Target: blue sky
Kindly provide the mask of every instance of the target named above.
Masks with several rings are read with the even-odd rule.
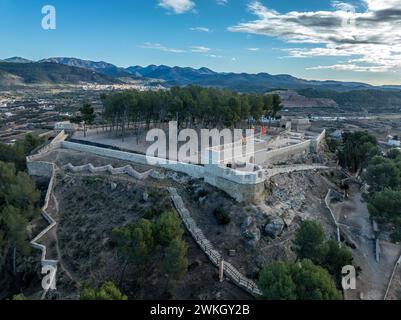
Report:
[[[394,12],[401,6],[401,0],[355,0],[347,3],[324,0],[264,0],[260,1],[236,0],[87,0],[83,1],[73,0],[0,0],[0,59],[15,56],[20,56],[35,60],[50,57],[68,56],[98,61],[102,60],[121,66],[160,64],[199,67],[205,66],[217,71],[248,72],[252,73],[265,72],[280,74],[284,73],[308,79],[328,79],[361,81],[377,84],[400,84],[401,56],[401,15]],[[42,30],[42,7],[49,4],[56,8],[57,30]],[[378,21],[377,17],[381,17],[384,21]]]

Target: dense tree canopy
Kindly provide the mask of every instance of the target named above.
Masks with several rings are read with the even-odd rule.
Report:
[[[135,223],[130,222],[127,226],[113,230],[113,239],[116,244],[118,249],[122,255],[128,258],[130,262],[140,264],[147,261],[150,253],[153,249],[154,245],[153,232],[153,225],[151,221],[142,218],[139,222]]]
[[[169,246],[174,239],[181,238],[183,234],[183,230],[181,226],[181,221],[178,216],[175,212],[165,212],[160,216],[155,225],[155,232],[156,238],[159,243],[164,246]]]
[[[182,239],[175,238],[171,242],[165,251],[164,265],[165,271],[175,279],[180,279],[186,274],[188,267],[187,252],[188,248],[186,243]]]
[[[259,279],[259,286],[263,294],[261,298],[268,300],[297,300],[296,285],[292,278],[292,266],[288,263],[280,261],[273,263],[266,267],[260,272]]]
[[[340,283],[342,276],[342,270],[344,266],[353,265],[353,257],[351,252],[348,247],[344,246],[340,248],[337,241],[329,240],[321,245],[320,249],[320,253],[316,260],[312,260],[326,269],[330,274],[334,276],[338,283]]]
[[[0,143],[0,161],[8,163],[13,163],[18,171],[22,171],[26,169],[26,156],[30,154],[32,151],[43,143],[42,139],[31,134],[27,134],[23,140],[18,142],[13,145],[8,145]]]
[[[308,221],[303,222],[297,232],[295,237],[294,246],[295,252],[300,259],[314,259],[319,256],[320,248],[323,243],[325,239],[325,235],[323,229],[319,223],[315,221]]]
[[[102,301],[109,300],[128,300],[127,296],[123,295],[113,282],[110,281],[105,283],[98,289],[92,287],[87,285],[83,286],[80,293],[80,300],[104,300]]]
[[[400,169],[395,160],[390,159],[379,156],[375,156],[370,162],[368,166],[366,171],[363,176],[366,181],[369,185],[371,189],[370,191],[375,192],[383,191],[386,188],[398,188],[401,184],[401,173]]]
[[[294,242],[294,248],[299,260],[307,259],[325,268],[339,283],[341,278],[341,272],[343,267],[347,265],[351,265],[353,261],[352,253],[350,251],[346,246],[339,247],[338,242],[333,240],[325,241],[325,236],[323,228],[318,222],[312,221],[303,221],[296,234]]]
[[[336,287],[335,282],[327,271],[323,268],[316,265],[310,260],[303,260],[297,263],[281,262],[276,262],[269,265],[261,271],[259,279],[259,285],[262,291],[262,298],[269,300],[341,300],[342,296]]]
[[[185,127],[229,127],[240,126],[243,122],[247,123],[252,118],[258,121],[263,116],[276,116],[282,108],[280,97],[276,95],[241,94],[227,90],[192,86],[186,87],[174,87],[167,91],[130,91],[110,94],[102,97],[104,108],[104,117],[115,131],[121,132],[123,136],[126,129],[132,123],[136,129],[137,123],[146,123],[149,128],[151,122],[155,125],[173,120],[177,121],[180,128]]]
[[[30,250],[27,231],[28,223],[39,211],[37,207],[40,196],[40,192],[36,188],[34,183],[26,173],[22,172],[17,173],[14,164],[8,163],[0,162],[0,270],[3,268],[7,257],[11,249],[16,248],[21,254],[25,255],[29,254]]]
[[[113,240],[119,253],[125,258],[127,262],[138,268],[146,269],[152,261],[153,256],[162,250],[163,254],[163,263],[161,265],[164,272],[171,276],[172,279],[179,280],[185,275],[188,267],[187,252],[187,245],[182,238],[184,231],[181,225],[181,221],[175,212],[166,211],[153,220],[141,219],[136,222],[132,222],[125,226],[113,230]],[[124,277],[124,269],[122,277]]]
[[[356,172],[366,166],[369,160],[374,156],[379,154],[379,151],[377,139],[366,132],[357,132],[353,133],[345,133],[343,137],[343,143],[339,150],[339,157],[341,165],[345,168],[347,168],[353,172]]]
[[[380,222],[393,222],[401,226],[401,190],[397,190],[385,189],[384,191],[374,194],[368,205],[370,213]]]

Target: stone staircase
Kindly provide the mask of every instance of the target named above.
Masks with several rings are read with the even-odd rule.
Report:
[[[215,250],[213,246],[198,227],[187,208],[186,208],[182,199],[175,188],[171,187],[169,189],[170,195],[175,206],[185,226],[200,247],[205,253],[216,267],[220,267],[223,263],[224,274],[238,286],[255,296],[260,296],[262,294],[256,283],[247,278],[243,275],[233,266],[229,263],[224,261],[220,253]]]

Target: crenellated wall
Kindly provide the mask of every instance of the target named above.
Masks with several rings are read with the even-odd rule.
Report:
[[[63,148],[77,151],[90,153],[105,157],[113,158],[121,160],[133,162],[138,164],[147,165],[153,164],[157,167],[167,169],[186,174],[194,178],[199,179],[203,177],[204,173],[204,167],[186,163],[155,158],[156,157],[148,157],[144,155],[131,153],[115,150],[76,143],[64,141],[60,144]]]

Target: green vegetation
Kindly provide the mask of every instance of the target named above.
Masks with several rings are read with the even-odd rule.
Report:
[[[337,241],[325,241],[325,236],[323,228],[319,223],[312,221],[306,221],[301,224],[294,241],[294,250],[297,254],[298,258],[298,262],[294,263],[278,261],[267,266],[260,272],[259,279],[259,285],[263,294],[262,298],[269,300],[342,300],[342,295],[335,284],[340,285],[342,268],[346,265],[352,264],[353,257],[347,247],[339,248]]]
[[[105,283],[98,289],[92,287],[88,285],[84,285],[80,293],[80,300],[109,300],[107,301],[116,300],[128,300],[128,297],[122,294],[120,290],[116,286],[113,282],[110,281]]]
[[[213,212],[213,213],[217,220],[220,225],[227,225],[231,223],[231,219],[229,215],[227,213],[223,208],[217,207]]]
[[[15,257],[14,253],[18,253],[22,255],[28,255],[30,251],[27,228],[30,220],[36,216],[39,212],[37,205],[40,197],[40,193],[36,188],[34,183],[26,173],[22,172],[17,172],[13,163],[8,163],[0,162],[0,271],[7,266],[7,261],[13,260],[15,263]]]
[[[181,238],[184,232],[181,226],[181,222],[178,216],[175,212],[165,212],[160,216],[155,225],[155,234],[157,242],[166,247],[170,245],[170,244],[174,239]]]
[[[311,89],[304,89],[302,90],[298,90],[298,93],[309,98],[325,98],[334,100],[338,105],[345,108],[349,107],[353,109],[359,108],[362,110],[367,107],[377,112],[378,110],[385,111],[385,108],[398,107],[401,103],[401,92],[399,91],[366,90],[356,90],[344,92],[331,90]]]
[[[188,268],[187,252],[188,248],[186,243],[180,239],[176,238],[171,241],[170,245],[166,248],[165,252],[164,267],[165,271],[173,277],[174,279],[179,280],[185,275]]]
[[[26,168],[26,157],[35,149],[42,144],[43,144],[43,140],[38,137],[31,134],[27,134],[23,141],[19,141],[12,146],[0,143],[0,161],[8,163],[13,163],[18,171],[24,171]]]
[[[273,300],[341,300],[342,296],[340,292],[336,287],[335,283],[328,272],[323,268],[316,265],[310,260],[304,260],[296,263],[280,262],[276,262],[266,267],[261,271],[259,279],[259,286],[262,291],[262,299]]]
[[[296,234],[294,244],[295,245],[294,250],[297,255],[300,259],[314,259],[319,256],[320,249],[325,239],[324,230],[318,222],[312,221],[304,221],[301,225]]]
[[[296,300],[298,297],[296,293],[296,285],[293,280],[292,275],[292,270],[293,266],[289,263],[279,261],[271,264],[266,267],[260,272],[259,279],[259,286],[263,294],[261,298],[268,300]]]
[[[118,249],[120,253],[124,256],[131,262],[138,264],[142,262],[147,262],[149,257],[149,253],[153,250],[154,246],[153,231],[153,225],[151,221],[142,218],[139,222],[135,223],[130,222],[127,226],[113,230],[113,239],[116,244]]]
[[[353,257],[351,252],[348,247],[344,246],[343,245],[340,249],[337,241],[333,240],[329,240],[322,244],[320,248],[320,253],[315,263],[325,268],[335,279],[339,284],[341,281],[341,274],[343,266],[352,265],[353,263]]]
[[[393,150],[387,153],[386,157],[381,156],[377,156],[372,159],[363,175],[363,177],[369,186],[369,195],[367,196],[369,212],[379,223],[386,224],[393,224],[397,230],[391,234],[391,237],[394,242],[398,242],[400,238],[401,218],[401,153],[397,150]]]
[[[340,146],[338,150],[338,154],[341,166],[348,169],[353,172],[357,172],[365,167],[368,163],[369,159],[379,154],[379,149],[377,139],[366,132],[357,132],[353,133],[345,133],[343,136],[343,142]]]
[[[104,116],[113,131],[119,133],[124,137],[126,129],[131,125],[138,130],[138,123],[146,123],[147,127],[154,123],[155,125],[173,120],[177,121],[180,128],[185,127],[233,127],[249,121],[252,117],[258,121],[263,115],[275,117],[282,108],[280,97],[276,95],[241,94],[227,90],[204,88],[197,86],[190,86],[186,87],[174,87],[169,91],[148,91],[142,92],[134,91],[110,94],[102,97],[104,108]]]
[[[294,250],[300,260],[308,259],[326,269],[338,282],[340,281],[342,268],[347,265],[351,265],[353,261],[352,255],[349,249],[345,247],[340,248],[337,242],[333,240],[325,241],[325,237],[323,228],[319,223],[312,221],[304,221],[301,225],[296,234],[294,242]]]
[[[14,301],[25,301],[29,299],[23,294],[17,294],[19,295],[14,295],[12,299]]]
[[[132,264],[137,267],[144,269],[148,267],[151,260],[161,249],[164,252],[162,265],[163,269],[172,279],[179,280],[184,277],[188,269],[187,250],[187,245],[182,239],[184,232],[182,228],[180,219],[175,212],[165,212],[157,217],[155,221],[146,219],[142,219],[135,223],[131,222],[127,226],[119,228],[113,230],[113,239],[117,249],[121,256],[125,258],[127,262]],[[145,212],[145,216],[149,214]]]
[[[384,189],[386,190],[377,193],[372,196],[368,206],[370,214],[376,218],[378,222],[382,223],[386,223],[390,222],[401,226],[401,190]]]
[[[11,74],[14,78],[16,76],[20,78],[24,84],[56,84],[63,84],[92,83],[106,84],[117,83],[121,83],[120,81],[104,75],[82,68],[73,67],[55,63],[12,63],[0,62],[0,73],[7,75]],[[2,84],[0,81],[0,87]]]
[[[394,149],[387,152],[386,156],[380,155],[380,150],[376,138],[370,135],[366,132],[356,132],[345,134],[343,141],[337,148],[338,153],[340,160],[342,166],[356,172],[363,170],[362,177],[369,187],[369,194],[364,196],[368,203],[369,212],[379,223],[386,224],[392,224],[396,230],[392,232],[391,237],[394,242],[398,242],[401,238],[401,209],[401,151]]]
[[[380,156],[376,156],[370,161],[366,171],[363,176],[364,180],[368,183],[370,187],[370,191],[374,193],[382,191],[386,188],[397,189],[401,184],[401,157],[393,159]]]
[[[87,125],[91,125],[95,122],[96,116],[95,111],[91,104],[87,103],[84,103],[82,108],[79,109],[80,113],[80,116],[78,116],[72,119],[73,124],[74,123],[79,123],[83,122],[84,124],[84,135],[86,138],[86,131],[87,133],[86,127]]]
[[[23,141],[18,142],[11,146],[0,143],[0,279],[5,280],[1,283],[6,286],[8,281],[14,281],[11,275],[16,275],[17,267],[31,251],[29,240],[28,228],[30,221],[40,213],[39,208],[40,193],[37,189],[33,181],[24,171],[26,168],[26,156],[30,154],[35,148],[42,144],[42,140],[32,135],[28,134]],[[17,295],[13,299],[23,300],[23,295]]]

